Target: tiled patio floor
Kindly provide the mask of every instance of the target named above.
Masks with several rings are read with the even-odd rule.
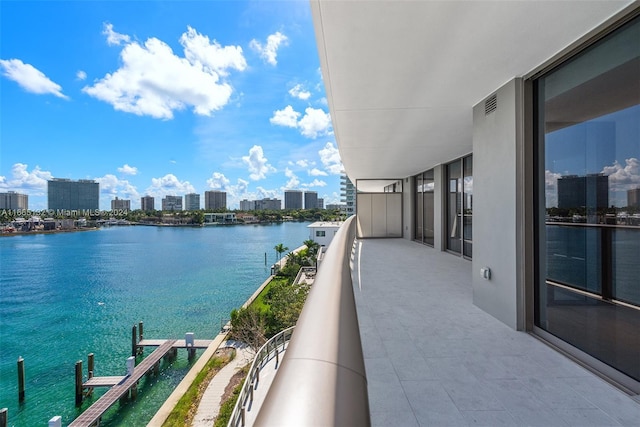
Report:
[[[640,426],[640,403],[527,333],[515,331],[472,304],[471,262],[404,239],[360,240],[360,262],[354,265],[354,286],[367,374],[372,425],[380,426]]]

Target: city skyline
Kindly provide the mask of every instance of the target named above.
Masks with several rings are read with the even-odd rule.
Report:
[[[227,191],[227,207],[234,210],[242,199],[281,198],[286,188],[314,191],[328,203],[340,203],[339,175],[342,167],[333,132],[321,74],[308,2],[279,2],[266,4],[253,2],[52,2],[3,2],[0,35],[3,41],[0,63],[2,155],[0,159],[0,192],[14,191],[29,196],[29,209],[47,209],[47,181],[53,178],[96,180],[100,185],[100,209],[108,210],[114,198],[131,200],[131,209],[140,209],[140,199],[148,194],[159,200],[170,194],[181,196],[213,190]]]

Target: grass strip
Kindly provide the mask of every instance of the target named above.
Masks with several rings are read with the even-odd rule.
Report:
[[[163,427],[183,427],[186,425],[190,425],[196,413],[203,394],[212,377],[224,366],[232,360],[235,356],[235,349],[230,355],[213,356],[197,376],[185,394],[180,399],[163,424]]]
[[[221,405],[219,413],[214,423],[214,427],[223,427],[227,426],[240,393],[246,378],[249,367],[247,366],[242,369],[243,378],[240,382],[234,389],[230,397]]]

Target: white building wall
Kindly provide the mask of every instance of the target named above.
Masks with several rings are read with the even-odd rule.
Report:
[[[497,90],[497,110],[485,116],[485,104],[484,100],[473,108],[473,246],[472,275],[473,303],[514,329],[522,329],[522,323],[518,321],[522,308],[519,299],[517,272],[517,214],[516,209],[517,199],[516,174],[517,146],[520,136],[521,80],[513,80]],[[490,267],[492,277],[488,281],[479,276],[482,267]]]
[[[334,236],[340,228],[340,225],[315,225],[313,224],[309,226],[310,234],[309,239],[313,240],[317,243],[322,246],[328,247],[332,240]],[[325,236],[318,236],[318,231],[321,235],[323,231]]]

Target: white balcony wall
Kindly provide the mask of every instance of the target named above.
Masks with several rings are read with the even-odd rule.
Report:
[[[473,187],[474,191],[472,283],[474,304],[514,329],[522,329],[523,307],[520,301],[521,292],[518,287],[517,258],[518,251],[516,230],[517,224],[517,154],[517,145],[520,141],[521,111],[521,80],[517,79],[509,82],[495,92],[497,96],[497,110],[485,115],[485,104],[484,100],[473,108]],[[488,281],[479,275],[482,267],[489,267],[492,275]]]
[[[371,238],[402,237],[402,193],[357,193],[358,238]]]

